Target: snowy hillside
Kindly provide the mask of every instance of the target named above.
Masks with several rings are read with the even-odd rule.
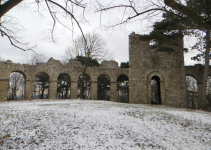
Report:
[[[99,150],[113,149],[117,150],[122,149],[199,149],[211,149],[211,113],[198,110],[192,110],[156,105],[126,104],[106,101],[78,100],[55,100],[51,101],[41,100],[33,101],[20,101],[0,102],[0,149],[56,149],[74,149],[91,150],[95,149]]]

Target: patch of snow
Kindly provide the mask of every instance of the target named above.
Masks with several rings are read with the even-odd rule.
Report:
[[[105,101],[81,100],[35,100],[31,101],[20,101],[0,102],[0,149],[91,149],[89,150],[98,149],[183,149],[210,149],[211,145],[211,113],[198,110],[191,110],[171,107],[136,104],[128,104]]]

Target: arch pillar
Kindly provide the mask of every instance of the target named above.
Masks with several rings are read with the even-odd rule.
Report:
[[[161,99],[161,104],[165,104],[164,105],[166,104],[165,97],[165,82],[164,81],[160,81],[160,85]]]
[[[203,107],[202,100],[202,83],[197,83],[198,89],[198,102],[199,108],[202,108]]]
[[[110,101],[112,101],[116,102],[117,100],[117,82],[110,82]]]
[[[49,84],[48,99],[56,99],[57,97],[56,98],[57,94],[57,81],[50,81]]]
[[[93,81],[95,82],[91,82],[91,99],[93,100],[97,100],[97,81]]]
[[[33,93],[34,87],[33,86],[33,82],[29,80],[26,80],[25,85],[24,99],[26,100],[30,100],[33,99]]]
[[[71,81],[71,85],[70,98],[73,99],[77,99],[77,93],[78,81]]]
[[[8,84],[9,80],[10,79],[0,79],[0,101],[7,101],[8,92],[8,88],[9,82]]]

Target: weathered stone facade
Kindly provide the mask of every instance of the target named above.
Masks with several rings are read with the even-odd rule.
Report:
[[[129,37],[129,66],[130,64],[129,76],[130,88],[129,86],[130,96],[130,102],[137,103],[151,103],[150,99],[151,95],[151,80],[154,75],[160,78],[160,82],[161,102],[162,104],[180,107],[185,107],[186,103],[184,100],[183,83],[183,72],[182,67],[183,63],[182,60],[181,49],[177,46],[171,46],[175,51],[170,54],[166,52],[155,52],[155,49],[150,48],[149,41],[140,41],[139,36],[133,32]],[[173,40],[182,43],[183,39],[177,37]],[[167,43],[166,46],[170,46]],[[136,88],[138,90],[132,90]]]
[[[182,60],[183,56],[178,46],[166,45],[167,46],[171,46],[175,51],[170,54],[166,52],[155,52],[155,49],[151,49],[148,41],[139,41],[139,34],[132,33],[129,37],[129,69],[123,69],[119,68],[118,63],[114,61],[105,61],[101,63],[100,67],[90,67],[87,69],[87,73],[91,78],[91,99],[96,100],[97,98],[97,83],[99,75],[105,74],[110,77],[110,101],[117,101],[117,77],[123,74],[129,77],[129,103],[135,103],[150,104],[151,90],[151,81],[154,76],[158,77],[160,82],[160,91],[161,103],[166,105],[180,107],[186,107],[186,101],[184,100],[183,89],[183,72],[182,68],[183,62]],[[40,72],[44,72],[48,74],[50,78],[49,91],[49,99],[56,99],[57,93],[57,85],[59,73],[66,73],[70,75],[71,84],[70,89],[70,98],[73,99],[77,98],[78,77],[82,74],[78,68],[79,62],[72,60],[66,65],[63,65],[60,61],[50,58],[47,63],[40,63],[35,66],[33,66],[26,64],[15,64],[10,61],[0,62],[0,101],[7,101],[9,75],[13,72],[19,72],[23,74],[26,80],[24,99],[33,99],[34,81],[35,75]],[[198,99],[200,102],[202,80],[203,76],[203,65],[196,65],[194,66],[185,66],[186,75],[190,75],[196,78],[198,86]],[[174,40],[182,45],[182,37],[177,37],[171,40]]]
[[[49,99],[56,99],[57,93],[57,83],[58,77],[60,73],[66,73],[70,75],[71,83],[71,95],[71,99],[73,99],[77,98],[78,78],[81,74],[78,64],[79,62],[72,60],[66,65],[64,65],[59,61],[52,58],[50,59],[49,59],[47,63],[40,63],[35,66],[24,64],[23,65],[19,64],[12,63],[11,61],[0,62],[0,100],[3,101],[7,100],[8,90],[8,85],[9,77],[10,73],[15,72],[19,72],[23,74],[26,80],[25,89],[24,99],[33,99],[34,82],[34,78],[36,74],[40,72],[44,72],[48,74],[50,78],[49,91]],[[112,101],[116,101],[117,80],[118,76],[123,74],[127,76],[129,75],[129,73],[128,69],[123,69],[119,68],[118,63],[114,61],[106,61],[102,62],[100,67],[89,67],[88,66],[87,73],[91,78],[91,99],[96,100],[97,98],[97,81],[99,76],[103,74],[109,75],[110,79],[110,100]]]
[[[160,80],[160,89],[161,103],[166,105],[180,107],[186,107],[187,103],[184,99],[183,82],[183,54],[179,45],[183,45],[183,40],[182,36],[176,36],[173,38],[171,43],[178,43],[174,45],[166,44],[165,46],[173,48],[174,52],[169,53],[167,52],[163,52],[157,51],[156,53],[154,48],[153,50],[150,45],[149,46],[150,41],[143,41],[139,40],[139,35],[133,32],[129,37],[129,98],[129,103],[137,103],[150,104],[151,102],[150,97],[151,99],[151,83],[152,77],[157,76]],[[198,100],[200,104],[201,99],[202,83],[204,66],[198,64],[194,66],[185,66],[185,71],[186,75],[192,76],[197,80],[198,90]],[[211,75],[211,70],[209,74]]]

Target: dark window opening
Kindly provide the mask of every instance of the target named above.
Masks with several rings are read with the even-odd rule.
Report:
[[[117,101],[120,102],[129,103],[129,80],[128,76],[124,75],[120,75],[119,77],[118,75],[117,82]]]
[[[14,72],[10,74],[9,79],[8,94],[8,95],[7,99],[10,100],[22,100],[24,99],[25,89],[25,78],[23,74],[19,72]]]
[[[151,79],[151,96],[150,101],[151,99],[151,104],[161,104],[161,100],[160,85],[160,78],[157,76],[153,76]]]
[[[33,98],[36,99],[48,99],[49,89],[49,77],[47,73],[43,72],[40,72],[35,75],[34,83],[34,87]]]
[[[98,95],[96,96],[98,96],[98,100],[108,100],[109,102],[110,98],[110,77],[104,74],[102,76],[101,74],[98,78],[98,87],[97,91]]]
[[[84,99],[90,99],[91,95],[90,90],[91,92],[91,79],[89,75],[87,74],[85,74],[84,79],[84,86],[83,91],[84,89],[83,98]],[[78,83],[77,98],[81,97],[80,96],[80,88],[82,81],[83,75],[80,75],[78,79]]]
[[[70,97],[70,77],[69,75],[65,73],[61,73],[58,77],[57,88],[57,99],[69,99]]]

